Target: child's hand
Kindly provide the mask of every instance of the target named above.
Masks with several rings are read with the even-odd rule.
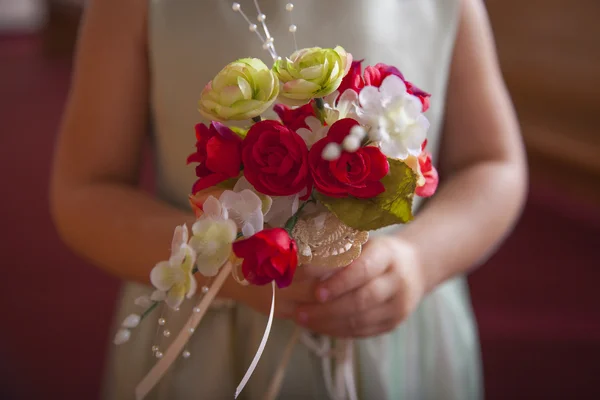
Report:
[[[416,308],[425,290],[424,281],[415,248],[409,243],[396,237],[377,237],[369,241],[359,259],[318,285],[317,292],[321,304],[305,305],[299,306],[296,314],[298,323],[316,332],[336,337],[367,337],[385,333],[393,329]]]
[[[294,277],[293,283],[289,286],[283,289],[276,289],[275,313],[275,317],[279,318],[288,319],[292,318],[297,307],[301,305],[310,303],[317,304],[317,299],[315,295],[318,279],[309,276],[304,273],[302,268],[298,268]],[[227,297],[244,304],[261,313],[267,315],[269,314],[272,297],[272,289],[270,284],[262,286],[257,286],[253,285],[243,286],[233,281],[231,287],[227,292]]]

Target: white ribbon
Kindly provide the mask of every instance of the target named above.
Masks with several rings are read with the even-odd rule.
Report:
[[[237,398],[247,383],[255,369],[258,362],[265,348],[272,325],[274,315],[275,295],[275,283],[273,280],[272,285],[272,299],[270,312],[268,322],[262,339],[258,349],[251,364],[239,385],[236,390],[235,396],[236,400]]]

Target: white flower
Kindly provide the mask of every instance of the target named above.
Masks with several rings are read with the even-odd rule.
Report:
[[[380,88],[369,86],[363,88],[359,95],[360,106],[356,110],[362,124],[372,127],[369,133],[371,140],[378,141],[382,152],[389,157],[403,160],[411,155],[418,156],[421,152],[421,147],[429,127],[429,122],[422,113],[422,104],[418,98],[407,93],[405,85],[401,78],[391,75],[384,79]]]
[[[171,255],[179,253],[182,246],[187,244],[189,238],[189,234],[188,230],[187,225],[184,224],[176,227],[173,237],[171,247]]]
[[[262,202],[258,195],[251,190],[246,189],[238,192],[227,190],[223,192],[219,199],[224,209],[226,209],[229,216],[237,225],[245,237],[249,237],[262,230],[264,226],[264,216],[262,210]]]
[[[357,93],[351,89],[347,89],[342,94],[336,104],[336,100],[339,94],[337,91],[328,96],[324,99],[325,105],[325,121],[329,127],[338,120],[346,118],[358,119],[356,112],[356,108],[359,103],[359,98]]]
[[[308,149],[309,149],[318,141],[326,136],[329,130],[329,126],[323,126],[320,120],[313,116],[309,116],[305,118],[305,122],[308,128],[300,128],[296,131],[299,136],[301,136],[307,145]]]
[[[197,267],[199,272],[205,276],[215,276],[224,263],[228,260],[232,250],[232,244],[236,238],[237,232],[235,221],[224,219],[202,218],[195,222],[192,228],[193,235],[189,242],[189,246],[197,252]]]
[[[155,302],[158,302],[166,300],[166,296],[167,296],[166,292],[158,290],[156,290],[151,294],[150,299],[151,300]]]
[[[113,341],[117,346],[126,342],[130,339],[131,333],[129,329],[120,329],[116,334]]]
[[[134,314],[130,314],[130,315],[126,317],[122,323],[122,327],[127,328],[134,328],[138,326],[140,322],[141,318],[140,315]]]
[[[152,270],[150,276],[150,280],[159,292],[153,293],[153,297],[158,298],[162,297],[161,292],[166,292],[166,296],[165,301],[169,307],[174,309],[179,307],[186,296],[189,298],[195,294],[196,288],[196,281],[193,276],[192,271],[196,258],[194,250],[188,244],[182,244],[177,252],[171,255],[170,260],[159,262]]]
[[[273,202],[271,197],[267,195],[261,193],[256,190],[248,181],[243,175],[236,183],[233,189],[234,192],[241,192],[245,190],[249,190],[256,194],[260,198],[262,205],[262,212],[263,216],[267,215],[271,208]]]
[[[202,207],[203,209],[203,214],[201,219],[211,218],[209,219],[228,219],[228,214],[227,209],[223,207],[220,201],[211,195],[204,202]]]
[[[233,190],[236,192],[248,189],[257,194],[263,200],[263,207],[264,223],[268,224],[272,227],[283,227],[287,221],[297,210],[299,206],[299,202],[300,194],[297,194],[289,196],[275,196],[271,197],[261,194],[249,183],[245,177],[241,177],[235,185]]]

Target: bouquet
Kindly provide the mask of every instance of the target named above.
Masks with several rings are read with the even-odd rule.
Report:
[[[238,4],[234,3],[233,10],[242,14],[275,61],[271,68],[258,58],[242,58],[227,65],[205,87],[200,96],[198,110],[211,124],[196,124],[196,150],[187,159],[188,164],[194,164],[197,180],[193,185],[189,199],[197,219],[189,231],[185,224],[175,228],[170,259],[157,263],[149,275],[155,290],[149,298],[138,299],[136,303],[147,307],[141,315],[133,314],[126,318],[115,338],[115,344],[125,343],[136,326],[161,302],[174,310],[197,293],[196,273],[210,278],[184,329],[175,338],[166,352],[152,348],[158,361],[136,390],[137,399],[144,398],[178,356],[190,356],[184,347],[228,276],[232,274],[240,284],[271,285],[273,289],[271,309],[265,333],[255,357],[235,395],[240,393],[259,360],[271,329],[276,286],[282,289],[292,284],[296,269],[309,266],[314,276],[323,277],[357,259],[371,231],[391,225],[408,223],[412,218],[413,196],[429,197],[436,191],[438,176],[425,147],[429,123],[423,113],[428,109],[430,96],[407,80],[397,68],[382,63],[364,68],[343,47],[299,49],[285,59],[278,56],[259,8],[257,19],[264,29],[264,36],[258,32],[257,25],[251,23]],[[279,120],[262,118],[271,107]],[[247,123],[244,128],[227,125],[234,121]],[[282,376],[274,378],[274,392]],[[290,32],[296,33],[296,25],[290,25]]]

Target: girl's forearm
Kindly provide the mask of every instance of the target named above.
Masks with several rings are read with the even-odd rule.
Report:
[[[53,215],[60,234],[67,245],[77,253],[111,274],[125,280],[149,284],[150,271],[160,260],[167,260],[170,254],[170,247],[175,227],[184,223],[190,228],[196,219],[193,214],[168,205],[129,185],[111,182],[90,184],[66,191],[61,197],[53,199]],[[239,285],[232,280],[227,282],[220,293],[220,297],[231,297]],[[196,273],[200,287],[206,279]]]
[[[490,252],[509,231],[519,215],[524,202],[526,190],[525,168],[515,163],[495,161],[476,163],[459,171],[446,182],[418,215],[400,234],[402,239],[410,241],[415,247],[422,269],[425,286],[425,290],[429,291],[449,278],[466,272]]]

